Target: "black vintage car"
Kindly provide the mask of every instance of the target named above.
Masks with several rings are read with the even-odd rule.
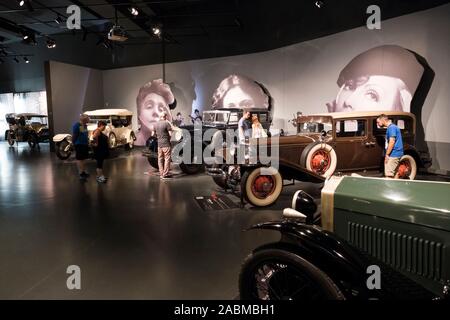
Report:
[[[449,298],[450,280],[450,201],[448,197],[450,190],[450,183],[440,182],[414,181],[347,176],[330,178],[322,189],[320,204],[305,192],[300,190],[294,196],[291,207],[283,211],[284,220],[262,223],[249,228],[277,231],[282,235],[279,242],[265,244],[252,252],[243,263],[239,280],[240,298],[247,300],[306,300],[427,299]]]
[[[9,126],[9,129],[5,131],[5,140],[7,140],[10,146],[15,146],[13,145],[19,142],[27,142],[31,148],[39,147],[40,142],[49,142],[49,132],[47,116],[45,115],[30,113],[22,113],[18,114],[14,113],[10,113],[5,115],[6,120]]]
[[[202,151],[213,142],[216,140],[227,141],[226,130],[237,130],[239,121],[243,115],[243,109],[233,108],[222,108],[203,112],[203,121],[201,125],[185,125],[175,129],[176,133],[172,137],[172,150],[182,149],[188,143],[190,143],[191,157],[190,163],[184,163],[180,158],[179,162],[180,168],[185,174],[194,174],[204,170],[204,161],[194,156],[194,145],[201,146]],[[143,152],[143,156],[147,157],[150,165],[155,168],[158,168],[157,151],[157,137],[150,137],[147,142],[147,147]],[[262,127],[268,132],[272,120],[270,111],[265,108],[254,108],[250,110],[252,115],[257,115]],[[216,132],[207,131],[212,129]],[[183,155],[182,150],[179,155]],[[206,131],[210,134],[205,135]],[[177,149],[174,148],[178,145]]]

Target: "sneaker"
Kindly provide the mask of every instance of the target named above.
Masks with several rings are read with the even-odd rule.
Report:
[[[80,173],[80,176],[84,176],[82,177],[86,178],[90,176],[90,174],[84,171]]]
[[[102,183],[106,183],[107,179],[103,176],[98,177],[96,178],[97,182]]]
[[[170,180],[173,178],[170,176],[164,176],[159,179],[163,180]]]

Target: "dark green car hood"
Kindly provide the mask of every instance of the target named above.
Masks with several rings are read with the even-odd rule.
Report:
[[[344,177],[337,187],[334,194],[334,208],[347,211],[381,217],[394,220],[436,228],[450,232],[450,183],[441,182],[419,181],[400,180],[372,178]]]

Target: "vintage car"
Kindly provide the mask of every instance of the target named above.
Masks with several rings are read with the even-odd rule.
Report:
[[[317,175],[326,178],[336,173],[356,172],[377,173],[384,167],[383,157],[386,129],[377,127],[376,120],[380,112],[347,112],[345,113],[332,113],[307,116],[299,115],[296,119],[297,135],[277,137],[274,143],[268,137],[267,144],[273,148],[277,148],[279,153],[279,168],[273,170],[273,175],[261,175],[261,166],[258,161],[250,165],[246,163],[235,165],[225,160],[225,155],[232,153],[233,149],[223,150],[221,155],[217,155],[220,165],[212,165],[207,167],[207,172],[219,186],[229,188],[240,186],[241,193],[246,200],[256,206],[266,206],[275,202],[282,190],[283,180],[290,180],[294,179],[305,181],[317,180]],[[414,114],[405,112],[386,112],[390,119],[401,128],[405,154],[401,159],[400,164],[397,170],[400,179],[415,179],[417,168],[430,165],[431,161],[425,153],[421,153],[414,147],[416,123]],[[249,148],[253,145],[257,145],[261,140],[250,139]]]
[[[46,115],[31,113],[20,113],[18,114],[12,113],[4,115],[9,126],[9,129],[5,131],[5,138],[10,146],[14,146],[15,143],[22,142],[27,142],[31,148],[39,147],[39,142],[49,142],[48,116]]]
[[[133,148],[136,137],[132,128],[132,112],[125,109],[97,109],[99,110],[88,111],[84,113],[89,116],[90,120],[88,124],[89,140],[91,140],[91,134],[97,127],[98,121],[102,120],[106,122],[107,124],[105,131],[103,132],[108,138],[110,148],[115,148],[122,145],[127,149],[131,149]],[[63,160],[69,158],[73,149],[72,142],[72,138],[71,134],[58,134],[53,137],[55,144],[57,157]]]
[[[320,206],[308,193],[300,190],[293,196],[292,207],[283,211],[284,220],[257,224],[246,230],[271,230],[281,233],[281,238],[278,242],[266,244],[254,250],[245,260],[242,266],[239,281],[240,298],[247,300],[280,300],[349,299],[420,299],[449,298],[450,278],[450,183],[444,182],[412,181],[365,177],[342,176],[329,178],[322,190]]]
[[[175,129],[176,133],[173,137],[172,142],[173,147],[178,144],[181,149],[185,143],[191,143],[191,163],[187,164],[179,160],[180,169],[187,174],[192,174],[200,172],[204,169],[204,164],[203,159],[194,158],[193,152],[195,143],[202,146],[202,151],[210,144],[211,140],[217,139],[220,134],[222,141],[226,141],[226,130],[230,129],[235,131],[238,127],[238,123],[243,115],[243,109],[236,108],[232,109],[227,108],[203,111],[203,119],[202,126],[189,125],[185,125]],[[158,168],[157,153],[157,137],[151,137],[147,142],[147,148],[143,152],[143,156],[147,157],[150,165],[155,168]],[[270,111],[264,108],[255,108],[250,110],[252,115],[257,115],[264,129],[268,132],[271,122],[271,118]],[[209,139],[204,139],[204,133],[209,129],[214,129],[218,131]],[[182,130],[189,132],[190,139],[186,139],[182,134]],[[181,151],[180,156],[183,156]]]

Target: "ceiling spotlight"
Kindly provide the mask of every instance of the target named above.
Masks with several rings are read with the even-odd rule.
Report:
[[[28,34],[24,34],[23,36],[23,40],[28,40],[29,39],[29,35]]]
[[[135,7],[131,7],[128,9],[133,16],[135,16],[139,15],[139,12]]]
[[[47,39],[47,43],[46,41],[47,48],[52,49],[50,48],[55,48],[56,46],[56,41],[52,39]]]
[[[30,63],[29,59],[26,57],[23,58],[24,62],[25,60],[25,63],[29,64],[27,63]]]
[[[13,57],[15,58],[13,60],[17,63],[19,63],[19,59],[18,61],[17,57]]]
[[[54,21],[58,24],[64,23],[63,22],[63,20],[61,16],[59,14],[55,19]]]
[[[316,1],[315,4],[316,7],[320,9],[321,8],[323,7],[324,3],[325,2],[320,1]]]
[[[158,37],[162,36],[161,35],[161,27],[159,26],[153,26],[152,29],[153,36],[154,35]]]
[[[29,0],[22,0],[18,1],[19,6],[22,7],[25,5],[26,5],[26,6],[28,10],[28,11],[33,12],[34,10],[31,4],[31,1]]]

